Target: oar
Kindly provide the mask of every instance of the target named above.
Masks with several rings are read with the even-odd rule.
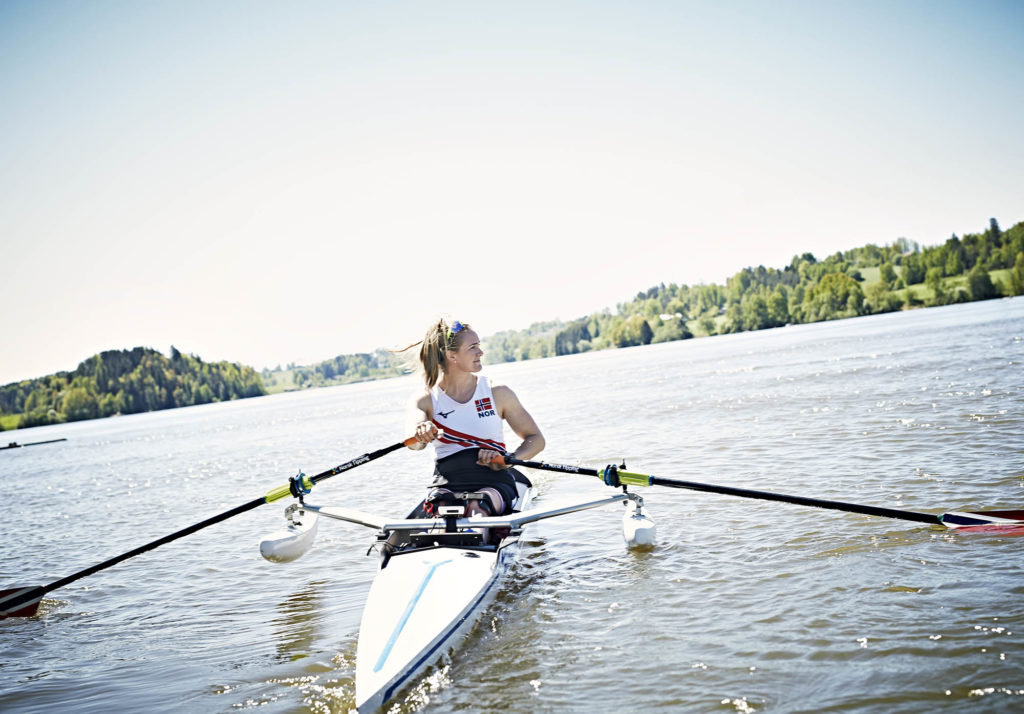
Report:
[[[606,484],[617,487],[621,485],[646,486],[654,485],[787,503],[945,526],[952,528],[996,527],[1009,526],[1024,527],[1024,510],[973,512],[950,512],[940,515],[856,504],[832,500],[826,500],[688,481],[670,479],[622,470],[614,466],[599,470],[575,466],[521,460],[507,455],[499,460],[508,465],[593,476],[603,479]]]
[[[5,446],[0,446],[0,450],[11,449],[33,446],[35,445],[48,444],[66,441],[66,438],[60,438],[43,441],[31,442],[19,444],[16,442],[9,442],[9,444]]]
[[[301,474],[292,478],[288,484],[272,490],[258,498],[124,553],[42,586],[28,586],[0,591],[0,619],[14,616],[27,617],[36,614],[41,598],[47,593],[133,557],[265,504],[270,503],[292,496],[308,493],[314,484],[379,458],[399,449],[417,442],[414,436],[403,441],[364,455],[324,472],[311,477]]]

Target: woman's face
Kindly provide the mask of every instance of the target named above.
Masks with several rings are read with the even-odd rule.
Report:
[[[478,333],[468,328],[463,334],[457,350],[449,350],[447,354],[451,365],[464,371],[477,372],[482,369],[481,358],[484,353],[480,347]]]

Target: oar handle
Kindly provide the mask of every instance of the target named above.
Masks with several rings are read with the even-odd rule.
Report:
[[[747,498],[780,502],[917,522],[942,525],[943,521],[940,515],[864,505],[832,500],[819,499],[762,491],[671,479],[627,471],[611,467],[599,470],[582,467],[521,460],[506,455],[501,460],[503,464],[567,473],[573,473],[598,477],[611,485],[660,486],[721,494]]]

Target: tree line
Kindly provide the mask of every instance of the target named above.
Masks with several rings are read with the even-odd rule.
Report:
[[[227,361],[209,363],[194,355],[183,354],[172,346],[170,358],[151,348],[137,347],[131,350],[113,350],[101,352],[81,362],[75,370],[0,386],[0,415],[18,415],[17,427],[21,428],[194,405],[262,395],[266,393],[258,373],[250,367]]]
[[[746,267],[727,279],[725,284],[659,285],[638,293],[632,300],[569,322],[537,322],[525,330],[500,332],[484,341],[487,362],[507,362],[646,344],[866,315],[917,307],[932,306],[1024,294],[1024,221],[1003,232],[994,217],[984,232],[958,237],[954,234],[942,244],[926,248],[902,238],[885,247],[873,244],[833,254],[819,261],[811,252],[798,255],[785,268]]]
[[[802,253],[783,268],[745,267],[722,284],[661,284],[637,293],[633,299],[571,321],[538,322],[525,329],[502,331],[482,339],[488,363],[518,361],[761,329],[930,306],[1024,294],[1024,221],[1003,232],[994,217],[984,232],[951,237],[942,244],[926,248],[902,238],[885,247],[871,244],[818,259],[812,253]],[[170,358],[151,348],[106,351],[83,361],[76,370],[0,386],[0,422],[25,427],[265,395],[269,384],[273,390],[309,388],[398,376],[408,370],[409,356],[379,349],[374,352],[341,355],[316,364],[257,372],[250,367],[230,362],[207,363],[194,355],[185,355],[172,346]]]
[[[378,349],[372,353],[345,354],[307,366],[288,365],[287,369],[283,369],[279,366],[273,370],[265,369],[261,375],[266,385],[276,391],[311,388],[344,384],[400,376],[404,370],[404,363],[401,356],[383,349]]]

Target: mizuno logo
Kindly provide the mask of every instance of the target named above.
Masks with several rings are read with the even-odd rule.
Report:
[[[450,410],[447,412],[438,412],[439,416],[445,419],[447,419],[449,415],[450,415],[456,410],[452,409],[454,410]]]

